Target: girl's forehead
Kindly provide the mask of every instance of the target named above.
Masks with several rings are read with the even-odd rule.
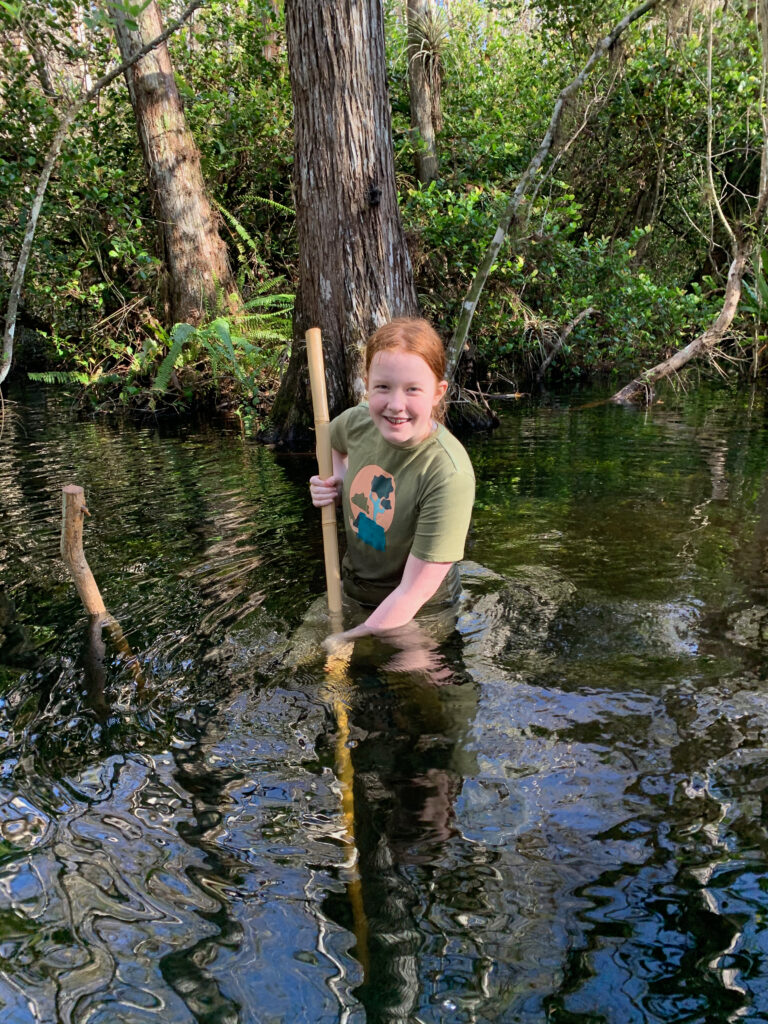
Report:
[[[422,374],[426,372],[434,376],[433,372],[423,357],[416,353],[407,351],[401,348],[388,349],[375,353],[371,361],[370,372],[406,372]]]

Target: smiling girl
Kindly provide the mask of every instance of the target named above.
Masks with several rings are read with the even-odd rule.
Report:
[[[464,448],[442,424],[446,394],[445,353],[441,339],[425,320],[401,318],[388,323],[371,335],[366,348],[366,379],[368,402],[342,412],[331,424],[334,475],[324,480],[314,475],[309,482],[314,506],[341,503],[347,543],[342,570],[344,593],[362,605],[374,608],[361,626],[344,634],[348,637],[402,627],[426,604],[450,604],[457,598],[460,585],[456,562],[462,558],[474,499],[474,471]]]

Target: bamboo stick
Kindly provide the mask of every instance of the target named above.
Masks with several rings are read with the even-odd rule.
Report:
[[[333,467],[328,406],[321,333],[320,328],[310,328],[305,334],[306,339],[316,438],[316,450],[319,475],[323,480],[333,475]],[[342,596],[338,549],[335,505],[328,505],[321,508],[323,541],[329,611],[332,617],[340,617],[342,608]]]
[[[349,643],[326,659],[327,691],[332,700],[338,731],[336,747],[336,773],[341,790],[345,840],[349,852],[347,889],[352,910],[353,928],[357,946],[357,955],[363,969],[364,979],[369,976],[369,928],[363,898],[362,881],[358,866],[359,856],[355,834],[354,791],[354,770],[351,757],[348,711],[350,683],[347,672],[353,645]],[[316,448],[319,476],[324,479],[333,475],[332,451],[321,333],[320,328],[310,328],[306,333],[308,360],[316,437]],[[336,632],[342,628],[342,591],[340,578],[335,505],[322,507],[322,524],[328,603],[332,627]]]

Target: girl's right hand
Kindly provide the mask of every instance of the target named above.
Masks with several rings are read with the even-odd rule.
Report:
[[[324,479],[317,476],[312,476],[309,482],[312,501],[316,507],[321,507],[333,504],[338,504],[341,499],[341,493],[342,477],[334,476]]]

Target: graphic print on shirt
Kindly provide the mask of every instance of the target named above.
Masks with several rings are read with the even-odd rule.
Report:
[[[350,487],[351,524],[360,540],[378,551],[386,551],[386,533],[392,522],[395,506],[395,479],[379,466],[370,464],[364,467],[356,475]]]

